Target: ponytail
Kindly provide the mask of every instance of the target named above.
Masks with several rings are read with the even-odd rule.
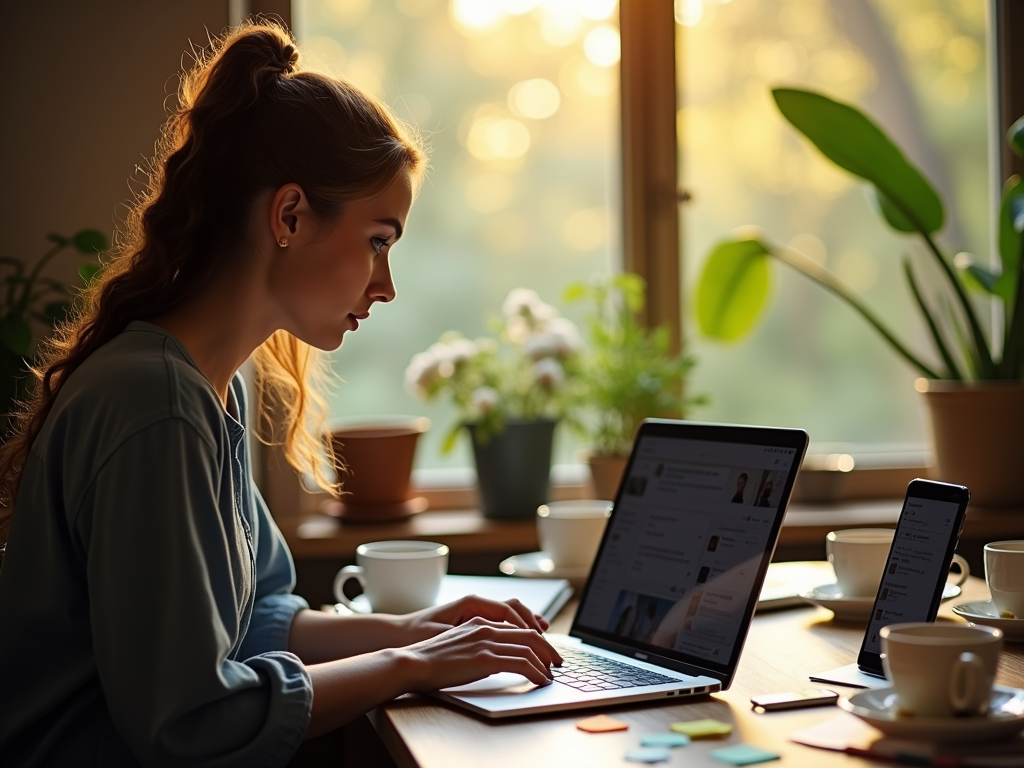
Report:
[[[157,318],[200,290],[217,267],[217,256],[238,251],[245,241],[250,213],[259,195],[293,182],[302,187],[315,215],[324,221],[338,216],[346,204],[376,195],[405,173],[418,180],[426,163],[421,143],[383,105],[344,80],[301,70],[297,48],[287,31],[275,23],[262,21],[245,25],[214,42],[211,53],[200,56],[181,82],[178,108],[165,123],[149,168],[148,183],[132,207],[98,278],[85,290],[81,308],[42,345],[33,371],[38,383],[29,399],[17,406],[12,434],[0,450],[0,544],[4,543],[27,454],[68,377],[94,352],[120,333],[130,321]],[[260,432],[270,420],[270,403],[282,428],[285,457],[296,470],[310,473],[322,489],[334,488],[319,461],[327,406],[316,385],[324,372],[316,350],[284,331],[275,332],[255,353]]]

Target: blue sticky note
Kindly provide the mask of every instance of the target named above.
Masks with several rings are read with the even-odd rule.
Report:
[[[668,748],[685,746],[690,743],[690,737],[685,734],[675,733],[653,733],[642,736],[641,741],[641,745],[645,747],[668,747]]]
[[[668,761],[670,757],[668,748],[652,747],[642,747],[629,750],[625,753],[625,759],[630,762],[649,763],[654,763]]]
[[[754,746],[745,744],[739,744],[710,752],[710,758],[733,765],[742,766],[780,759],[780,754],[770,752]]]

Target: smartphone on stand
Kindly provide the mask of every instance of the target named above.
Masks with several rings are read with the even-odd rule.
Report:
[[[935,620],[948,573],[963,525],[970,495],[966,486],[916,479],[909,485],[857,662],[859,669],[868,674],[884,677],[881,653],[880,629],[891,624],[909,622],[931,622]]]

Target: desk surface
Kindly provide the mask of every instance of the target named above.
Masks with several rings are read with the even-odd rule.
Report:
[[[873,762],[795,744],[787,740],[788,734],[835,716],[840,711],[833,707],[755,714],[748,703],[751,696],[812,686],[806,675],[855,661],[864,630],[862,625],[832,622],[830,612],[822,608],[805,607],[755,616],[732,689],[681,704],[634,705],[492,723],[433,700],[414,696],[403,697],[374,711],[372,720],[399,767],[456,768],[485,765],[489,768],[556,767],[629,765],[622,758],[626,750],[637,746],[640,734],[665,730],[671,722],[709,717],[733,723],[735,733],[727,740],[696,741],[684,749],[673,750],[670,761],[657,765],[723,766],[709,758],[706,753],[729,744],[745,742],[780,753],[785,765],[816,767],[869,765]],[[1024,645],[1007,644],[997,682],[1024,688]],[[600,711],[630,723],[629,731],[592,735],[576,730],[575,721]],[[950,610],[955,602],[988,598],[985,581],[971,576],[960,599],[943,604],[939,617],[961,622]],[[554,623],[553,631],[567,632],[575,606],[572,602]],[[837,692],[851,694],[856,690],[836,686]]]

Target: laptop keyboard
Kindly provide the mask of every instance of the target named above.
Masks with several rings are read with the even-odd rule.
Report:
[[[562,667],[550,667],[555,681],[585,692],[626,688],[680,682],[677,678],[670,677],[638,668],[599,656],[569,649],[559,648],[559,653],[563,659]]]

